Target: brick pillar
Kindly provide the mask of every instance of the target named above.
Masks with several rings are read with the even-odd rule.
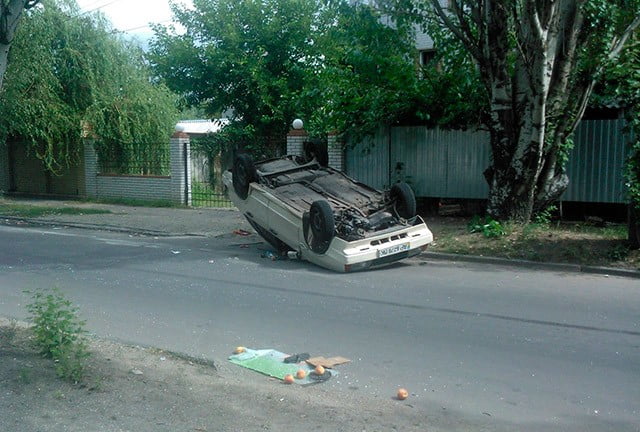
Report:
[[[345,167],[344,149],[343,148],[342,143],[338,141],[338,137],[336,133],[329,133],[327,139],[328,163],[329,166],[340,171],[344,171]]]
[[[287,149],[286,153],[289,155],[303,155],[304,152],[303,143],[308,140],[308,133],[303,129],[292,129],[287,136]]]
[[[170,142],[171,190],[171,195],[174,202],[180,203],[188,206],[192,204],[191,185],[190,141],[189,135],[181,130],[176,130],[172,136]]]
[[[94,140],[88,139],[84,139],[84,161],[85,183],[85,193],[88,198],[98,198],[97,185],[97,154],[94,145]]]

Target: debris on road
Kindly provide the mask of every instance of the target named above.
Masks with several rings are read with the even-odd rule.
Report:
[[[284,360],[285,363],[298,363],[309,359],[310,355],[307,353],[300,353],[298,354],[294,354],[287,357]]]
[[[397,392],[397,396],[396,394],[398,400],[404,400],[408,398],[409,394],[407,390],[403,388],[399,388]]]
[[[293,375],[289,374],[287,374],[283,379],[284,383],[289,384],[291,384],[295,382]]]
[[[338,374],[338,371],[326,369],[323,364],[313,365],[309,363],[310,358],[308,353],[303,353],[291,355],[285,354],[273,349],[261,349],[257,350],[241,347],[237,348],[244,348],[243,352],[235,353],[229,357],[229,361],[235,364],[284,381],[290,374],[295,383],[302,385],[314,384],[320,382],[325,381]],[[315,357],[315,359],[320,359],[331,367],[340,364],[350,361],[342,357],[335,357],[328,359],[321,357]]]
[[[307,363],[314,367],[318,366],[322,366],[326,368],[332,368],[338,365],[350,362],[350,359],[345,358],[340,356],[338,356],[327,358],[320,356],[310,358],[306,360]]]
[[[279,258],[277,254],[271,251],[267,250],[268,251],[263,251],[261,254],[261,258],[268,258],[272,260],[273,261],[278,260]]]

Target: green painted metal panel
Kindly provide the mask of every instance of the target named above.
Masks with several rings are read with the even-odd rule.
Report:
[[[623,171],[628,149],[629,135],[624,132],[625,122],[622,118],[612,120],[584,120],[580,122],[574,135],[574,147],[570,153],[569,160],[566,168],[570,181],[569,187],[562,197],[563,201],[618,203],[626,202],[626,193],[623,176]]]
[[[485,199],[489,192],[483,173],[490,163],[489,133],[473,131],[447,131],[422,127],[394,127],[389,129],[381,129],[379,133],[365,142],[349,148],[346,154],[347,173],[356,179],[380,189],[398,181],[408,181],[418,197],[462,198],[467,199]],[[584,120],[579,124],[574,136],[574,145],[566,168],[571,183],[561,199],[565,201],[625,203],[625,189],[623,177],[623,170],[630,138],[624,131],[625,122],[621,119],[609,120]]]
[[[390,183],[389,166],[389,128],[381,128],[375,136],[367,138],[362,143],[347,146],[345,161],[345,172],[352,178],[377,189],[384,189],[388,188]]]

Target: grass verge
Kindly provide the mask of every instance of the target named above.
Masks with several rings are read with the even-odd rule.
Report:
[[[20,204],[0,203],[0,214],[7,216],[31,218],[52,215],[72,215],[95,214],[102,214],[111,213],[111,211],[102,209],[83,208],[77,207],[67,207],[47,206]]]
[[[630,249],[627,240],[627,227],[622,224],[612,224],[602,227],[593,226],[583,223],[557,222],[546,224],[506,224],[501,227],[501,234],[489,237],[481,231],[469,229],[474,225],[472,219],[457,217],[439,218],[432,223],[428,223],[434,233],[435,239],[429,251],[468,255],[487,256],[543,262],[551,262],[614,267],[633,269],[640,269],[640,251]]]

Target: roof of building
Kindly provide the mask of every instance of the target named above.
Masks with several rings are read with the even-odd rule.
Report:
[[[205,119],[189,120],[182,120],[177,123],[176,128],[190,135],[204,135],[218,132],[229,123],[229,119],[225,118],[215,119],[209,120]]]

